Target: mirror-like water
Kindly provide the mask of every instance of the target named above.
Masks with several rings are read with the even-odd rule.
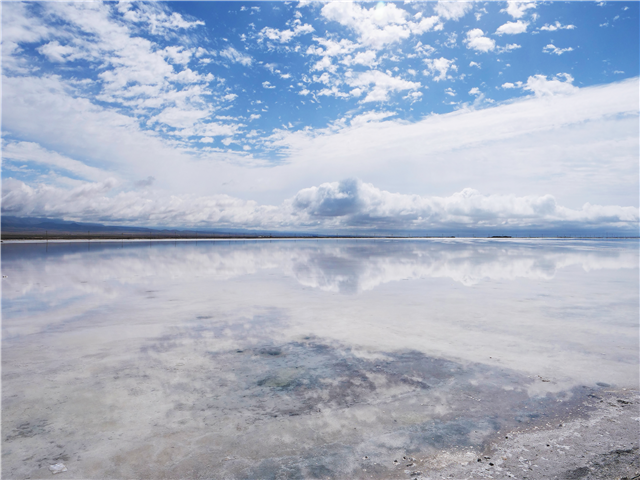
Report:
[[[3,474],[4,478],[50,476],[48,465],[63,460],[72,478],[354,478],[363,472],[386,479],[396,476],[393,460],[408,455],[435,455],[444,451],[480,452],[501,432],[576,413],[585,397],[605,386],[638,389],[638,241],[412,240],[290,240],[278,241],[5,244],[2,248],[2,378]]]

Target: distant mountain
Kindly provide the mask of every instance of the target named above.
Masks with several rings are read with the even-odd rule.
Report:
[[[97,223],[85,223],[46,218],[28,217],[2,216],[1,221],[1,228],[4,233],[44,233],[48,231],[52,233],[84,233],[91,231],[96,233],[103,232],[147,232],[152,231],[152,229],[141,227],[109,226]]]
[[[23,235],[27,237],[35,235],[64,236],[100,236],[126,235],[139,236],[172,237],[176,233],[180,236],[195,237],[199,235],[215,237],[220,237],[297,236],[312,237],[317,235],[307,233],[289,232],[258,231],[243,229],[208,229],[204,228],[192,229],[161,227],[152,228],[110,225],[95,223],[75,222],[58,219],[31,217],[1,216],[1,226],[3,236],[17,237]]]
[[[311,238],[320,237],[365,237],[369,236],[386,237],[486,237],[497,239],[504,239],[521,237],[606,237],[625,236],[637,238],[638,234],[637,230],[621,230],[610,232],[580,228],[568,229],[543,229],[493,228],[460,230],[400,231],[381,229],[364,230],[320,231],[313,232],[254,230],[234,228],[202,228],[192,229],[163,226],[153,228],[132,226],[106,225],[98,223],[78,222],[52,218],[1,216],[2,239],[16,239],[43,238],[45,234],[49,237],[66,238],[125,238],[197,238],[206,237],[210,238],[303,237]]]

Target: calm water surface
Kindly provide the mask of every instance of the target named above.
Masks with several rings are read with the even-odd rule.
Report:
[[[583,398],[604,387],[638,389],[638,241],[414,240],[277,241],[3,244],[2,252],[2,478],[50,477],[49,464],[64,461],[70,478],[408,478],[392,461],[410,455],[432,456],[435,463],[444,451],[474,458],[504,431],[536,425],[579,412]]]

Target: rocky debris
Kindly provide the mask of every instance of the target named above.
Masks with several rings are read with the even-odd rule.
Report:
[[[56,463],[58,464],[51,465],[50,464],[49,469],[52,473],[52,474],[56,474],[68,471],[67,467],[62,463]]]

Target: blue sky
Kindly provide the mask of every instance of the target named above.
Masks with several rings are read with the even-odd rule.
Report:
[[[638,2],[205,2],[3,3],[3,165],[3,214],[50,217],[123,224],[295,230],[396,230],[400,231],[576,229],[638,231]]]

